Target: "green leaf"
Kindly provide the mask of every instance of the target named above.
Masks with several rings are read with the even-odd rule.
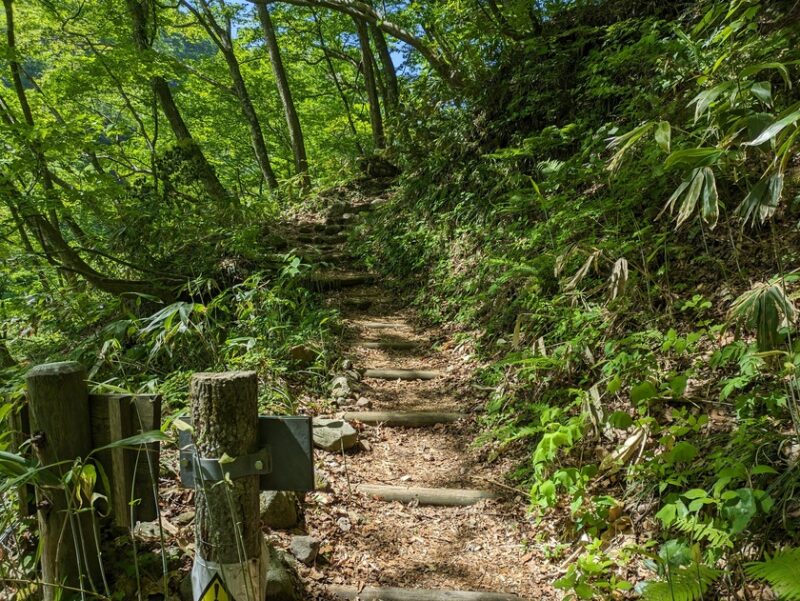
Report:
[[[633,420],[627,412],[621,411],[615,411],[608,416],[607,423],[614,428],[621,429],[627,429],[633,425]]]
[[[779,119],[766,128],[758,137],[751,141],[743,143],[746,146],[758,146],[773,139],[782,131],[787,127],[797,122],[800,118],[800,110],[795,110],[787,115]]]
[[[762,179],[752,188],[736,211],[748,223],[752,226],[762,224],[772,217],[777,209],[784,186],[784,178],[782,174],[775,174]]]
[[[665,121],[660,121],[657,125],[655,133],[655,142],[666,152],[670,153],[671,135],[671,127],[669,122]]]
[[[766,105],[771,107],[773,103],[772,92],[772,87],[769,81],[755,82],[750,91],[756,98]]]
[[[691,148],[672,152],[666,159],[665,164],[665,169],[680,168],[698,168],[712,165],[718,161],[725,153],[725,151],[717,148]]]
[[[142,445],[170,440],[168,436],[160,430],[153,430],[145,432],[113,442],[93,450],[92,453],[100,451],[118,448],[137,448]]]
[[[646,381],[631,387],[631,398],[632,402],[637,403],[644,402],[656,397],[658,393],[655,386],[650,381]]]
[[[684,374],[680,374],[670,379],[670,388],[673,398],[678,398],[682,397],[686,389],[688,381],[688,376]]]
[[[698,449],[692,444],[686,441],[679,441],[667,455],[667,459],[670,464],[679,463],[687,463],[693,460],[699,453]]]

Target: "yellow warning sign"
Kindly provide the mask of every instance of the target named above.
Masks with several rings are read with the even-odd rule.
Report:
[[[212,578],[206,588],[197,601],[235,601],[224,585],[218,573],[217,572]]]

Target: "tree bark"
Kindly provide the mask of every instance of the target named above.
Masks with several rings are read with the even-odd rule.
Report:
[[[50,472],[60,479],[72,468],[72,461],[78,457],[86,458],[91,450],[88,392],[83,367],[74,361],[36,366],[26,376],[30,413],[31,433],[35,441],[33,446],[36,457],[43,466],[50,466]],[[74,496],[63,486],[50,486],[38,485],[36,489],[41,555],[43,589],[45,601],[53,601],[61,597],[61,584],[91,590],[91,578],[98,570],[98,553],[94,548],[94,537],[91,512],[76,512]]]
[[[367,24],[363,21],[356,18],[352,18],[356,25],[358,35],[361,54],[361,64],[364,76],[365,84],[369,106],[370,120],[372,131],[373,142],[375,149],[380,149],[385,148],[385,137],[375,75],[373,67],[374,58],[371,50]]]
[[[197,170],[197,175],[209,197],[225,205],[231,204],[238,207],[238,199],[229,195],[219,180],[213,167],[207,160],[201,149],[192,136],[175,102],[167,81],[161,76],[152,76],[150,83],[153,91],[177,141]],[[148,15],[152,7],[152,0],[126,0],[132,22],[133,36],[135,47],[141,54],[151,50],[152,37],[148,32],[148,26],[150,22]]]
[[[370,24],[370,32],[376,48],[379,60],[381,64],[385,85],[385,105],[388,113],[394,114],[399,104],[399,87],[397,75],[385,37],[382,30],[373,24]]]
[[[464,83],[463,78],[457,69],[440,56],[438,52],[429,46],[423,41],[398,25],[384,19],[382,15],[366,3],[355,0],[278,0],[287,4],[305,7],[317,7],[326,8],[347,14],[352,17],[377,26],[387,34],[408,44],[423,55],[434,70],[438,72],[443,79],[455,87],[461,87]],[[266,4],[274,0],[247,0],[255,4]]]
[[[264,4],[259,4],[256,8],[262,28],[276,84],[284,111],[294,159],[296,173],[302,177],[302,187],[306,190],[310,188],[311,183],[309,174],[308,163],[302,128],[297,114],[273,24],[268,7]]]

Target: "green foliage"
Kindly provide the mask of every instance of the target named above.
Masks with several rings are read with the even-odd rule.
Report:
[[[763,561],[749,564],[746,568],[748,575],[757,579],[767,581],[779,598],[789,601],[800,599],[800,575],[797,568],[800,561],[800,548],[788,548],[777,552]]]
[[[702,599],[709,587],[719,576],[721,572],[701,564],[697,564],[681,567],[671,571],[665,581],[651,582],[646,585],[643,592],[643,598],[648,601],[696,601]]]

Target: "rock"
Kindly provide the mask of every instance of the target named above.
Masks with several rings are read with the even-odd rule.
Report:
[[[351,393],[351,388],[347,377],[343,376],[337,376],[331,383],[332,394],[334,398],[342,399],[348,397]]]
[[[313,365],[317,358],[317,353],[312,349],[304,345],[296,345],[289,350],[289,357],[291,361],[298,363],[303,366],[308,366]]]
[[[316,446],[325,450],[334,451],[346,450],[351,448],[357,444],[358,440],[358,435],[355,429],[348,423],[341,419],[335,419],[315,417],[312,422],[313,426],[313,441]]]
[[[261,519],[263,524],[275,529],[284,529],[294,527],[298,522],[297,500],[296,496],[293,492],[281,491],[265,491],[260,494],[260,507]]]
[[[195,516],[195,512],[192,508],[188,510],[184,511],[176,516],[175,521],[180,525],[185,526],[189,524],[194,520]]]
[[[367,452],[371,452],[372,448],[371,444],[367,441],[363,439],[360,443],[362,449]]]
[[[300,601],[302,597],[299,593],[296,584],[296,580],[283,554],[269,546],[268,568],[266,577],[267,581],[267,587],[266,598],[272,601]]]
[[[318,540],[310,536],[294,536],[291,540],[289,550],[295,558],[306,565],[312,565],[316,558],[319,550],[320,544]]]
[[[336,522],[337,526],[340,530],[344,532],[348,532],[352,529],[352,525],[350,521],[347,517],[341,517]]]
[[[370,409],[372,406],[372,402],[368,399],[364,397],[360,397],[357,401],[356,403],[356,407],[363,409]]]
[[[189,572],[181,579],[179,591],[179,596],[182,601],[193,601],[193,592],[192,587],[191,572]]]
[[[345,370],[350,370],[352,366],[352,362],[348,359],[345,359],[342,363],[342,368]]]

